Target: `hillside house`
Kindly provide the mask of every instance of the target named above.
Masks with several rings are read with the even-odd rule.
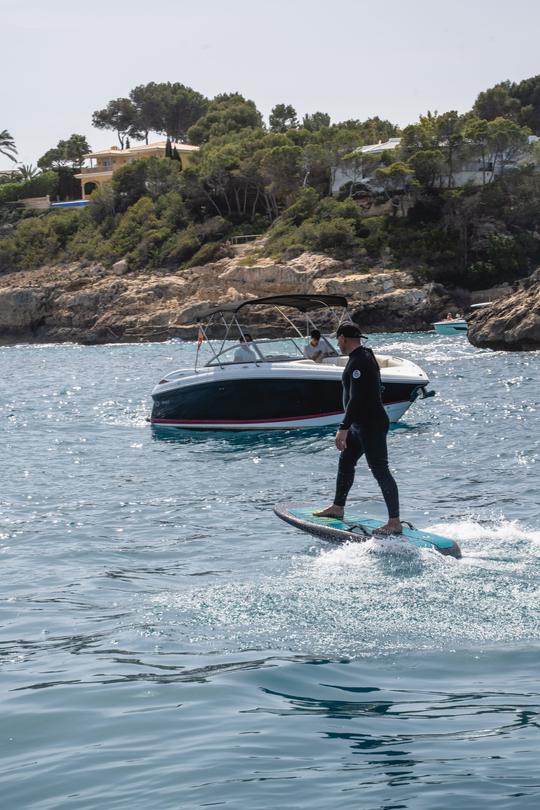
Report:
[[[385,152],[396,152],[395,161],[400,160],[399,150],[401,138],[391,138],[387,142],[358,147],[354,152],[355,159],[343,160],[334,170],[334,179],[332,185],[332,194],[337,195],[343,186],[349,183],[365,185],[371,192],[383,192],[382,188],[377,182],[374,175],[377,167],[372,160],[366,161],[363,166],[362,156],[378,156]],[[486,155],[484,162],[479,154],[457,163],[453,173],[451,187],[461,187],[467,185],[481,186],[488,183],[501,174],[503,170],[495,155]],[[523,153],[505,165],[504,172],[528,163],[527,149]],[[440,188],[449,187],[448,176],[442,175],[436,185]],[[538,136],[533,135],[529,137],[529,145],[539,140]]]
[[[115,171],[121,167],[135,160],[155,156],[164,158],[166,153],[166,140],[153,143],[121,149],[115,146],[85,155],[85,160],[88,160],[90,165],[83,167],[80,173],[74,176],[81,181],[81,199],[86,200],[96,188],[106,182],[110,181]],[[171,147],[176,149],[179,155],[182,168],[188,166],[194,153],[198,151],[200,147],[182,143],[176,143],[172,142]]]

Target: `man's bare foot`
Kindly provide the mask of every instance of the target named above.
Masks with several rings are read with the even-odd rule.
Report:
[[[377,535],[381,535],[402,534],[402,525],[400,519],[390,519],[386,524],[380,527],[373,529],[372,534]]]
[[[332,505],[322,510],[313,513],[314,516],[320,517],[335,518],[342,519],[344,516],[344,508],[333,504]]]

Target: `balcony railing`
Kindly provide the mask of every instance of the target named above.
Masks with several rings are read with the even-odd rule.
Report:
[[[81,170],[81,174],[91,174],[113,172],[113,166],[101,166],[99,167],[83,167]]]

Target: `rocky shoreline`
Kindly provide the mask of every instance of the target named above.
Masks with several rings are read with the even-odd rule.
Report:
[[[495,301],[489,307],[480,310],[469,319],[468,330],[468,338],[472,344],[481,348],[488,348],[496,350],[523,351],[540,349],[540,268],[517,285],[515,290]]]
[[[465,310],[473,298],[467,291],[449,291],[440,285],[419,283],[413,273],[391,268],[372,268],[370,272],[362,272],[350,261],[340,262],[320,254],[306,253],[285,263],[261,258],[251,265],[244,249],[236,249],[236,255],[203,266],[171,272],[132,272],[126,261],[119,261],[110,268],[95,263],[81,262],[44,267],[31,271],[6,274],[0,277],[0,342],[7,344],[26,342],[74,342],[88,344],[166,340],[173,337],[196,338],[198,313],[210,305],[256,297],[288,293],[342,294],[348,298],[350,312],[366,331],[419,331],[431,329],[431,324],[450,310]],[[270,321],[256,324],[255,335],[268,336],[280,334],[283,329]],[[473,334],[485,340],[482,328],[490,313],[479,313],[474,319]]]

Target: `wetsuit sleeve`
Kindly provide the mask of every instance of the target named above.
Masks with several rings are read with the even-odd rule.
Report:
[[[358,421],[362,403],[366,381],[365,376],[365,369],[361,363],[355,363],[353,367],[348,370],[349,398],[343,419],[339,427],[340,430],[348,430],[353,422]]]

